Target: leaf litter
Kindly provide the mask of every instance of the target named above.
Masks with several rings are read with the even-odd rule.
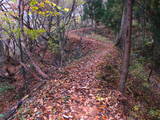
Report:
[[[68,34],[68,39],[75,41],[84,40],[81,42],[87,46],[85,49],[90,49],[94,50],[94,53],[88,55],[78,60],[73,62],[65,67],[59,69],[59,73],[53,73],[54,79],[47,81],[46,85],[42,89],[35,93],[34,97],[29,98],[15,116],[14,120],[19,120],[23,119],[28,120],[124,120],[126,119],[123,111],[123,107],[118,99],[122,96],[120,92],[116,90],[108,88],[104,89],[101,84],[101,80],[96,79],[96,74],[100,69],[99,65],[104,62],[108,63],[117,57],[117,50],[111,42],[107,43],[93,39],[79,36],[78,33],[87,31],[88,29],[82,28],[82,29],[70,31]],[[107,55],[107,60],[106,58]]]

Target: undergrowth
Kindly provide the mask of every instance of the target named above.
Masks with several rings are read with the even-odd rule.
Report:
[[[134,119],[141,120],[160,120],[160,97],[160,93],[155,92],[152,85],[148,80],[148,76],[149,74],[148,70],[145,69],[146,62],[145,58],[141,58],[143,57],[133,60],[129,69],[129,76],[126,85],[126,89],[127,87],[126,93],[129,99],[128,100],[130,107],[128,110],[128,119],[131,120],[136,120]],[[118,67],[119,69],[120,65],[104,63],[101,66],[101,72],[97,73],[97,79],[103,80],[101,82],[106,84],[108,84],[104,86],[113,86],[111,87],[117,89],[119,80],[119,72]]]
[[[132,105],[132,110],[131,108],[130,114],[131,116],[140,120],[160,120],[160,100],[159,102],[160,98],[159,93],[158,93],[154,90],[152,85],[148,80],[149,75],[149,71],[146,68],[146,62],[145,58],[141,57],[135,60],[134,60],[130,67],[129,72],[130,70],[130,78],[128,79],[127,86],[128,89],[127,94],[132,96],[135,100],[136,105]]]
[[[16,88],[15,87],[7,83],[0,83],[0,95],[8,91],[8,90],[12,90]]]

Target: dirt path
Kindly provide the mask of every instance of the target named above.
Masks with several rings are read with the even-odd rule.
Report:
[[[93,49],[94,48],[96,49],[94,53],[87,56],[76,61],[64,68],[59,70],[59,74],[55,75],[56,76],[54,80],[48,81],[47,85],[39,92],[35,94],[34,98],[29,99],[19,112],[18,112],[16,120],[19,118],[24,118],[28,120],[125,120],[123,113],[122,107],[119,101],[120,94],[118,91],[107,88],[103,88],[100,84],[101,81],[96,79],[96,75],[99,70],[99,65],[104,62],[108,62],[113,59],[112,57],[116,57],[117,51],[115,47],[114,47],[112,43],[107,43],[84,37],[80,37],[77,33],[84,32],[90,29],[80,29],[78,30],[69,32],[68,37],[73,40],[78,40],[82,39],[82,42],[88,45]]]

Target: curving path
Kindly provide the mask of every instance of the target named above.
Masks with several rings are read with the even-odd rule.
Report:
[[[59,74],[54,75],[55,79],[47,82],[46,86],[41,90],[37,93],[36,93],[34,97],[29,99],[23,106],[21,110],[17,115],[17,118],[14,119],[17,120],[19,116],[28,120],[125,120],[122,107],[119,101],[119,97],[121,97],[121,95],[118,91],[107,88],[102,87],[101,81],[96,79],[96,75],[100,68],[99,65],[102,63],[109,63],[113,61],[117,57],[118,53],[116,49],[112,43],[102,42],[97,40],[84,37],[78,35],[79,33],[84,32],[92,29],[90,28],[82,28],[82,29],[70,31],[68,34],[68,38],[71,40],[78,41],[82,40],[82,43],[89,47],[87,48],[95,50],[94,53],[91,54],[76,61],[69,65],[64,68],[59,69]]]

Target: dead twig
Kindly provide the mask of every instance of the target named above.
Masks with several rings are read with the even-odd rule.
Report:
[[[35,87],[34,86],[33,91],[29,92],[31,93],[25,96],[13,107],[7,112],[5,113],[3,118],[0,120],[10,120],[14,119],[15,116],[14,116],[17,112],[20,107],[24,104],[27,99],[33,95],[33,93],[40,89],[40,88],[46,84],[46,81],[43,81]]]

